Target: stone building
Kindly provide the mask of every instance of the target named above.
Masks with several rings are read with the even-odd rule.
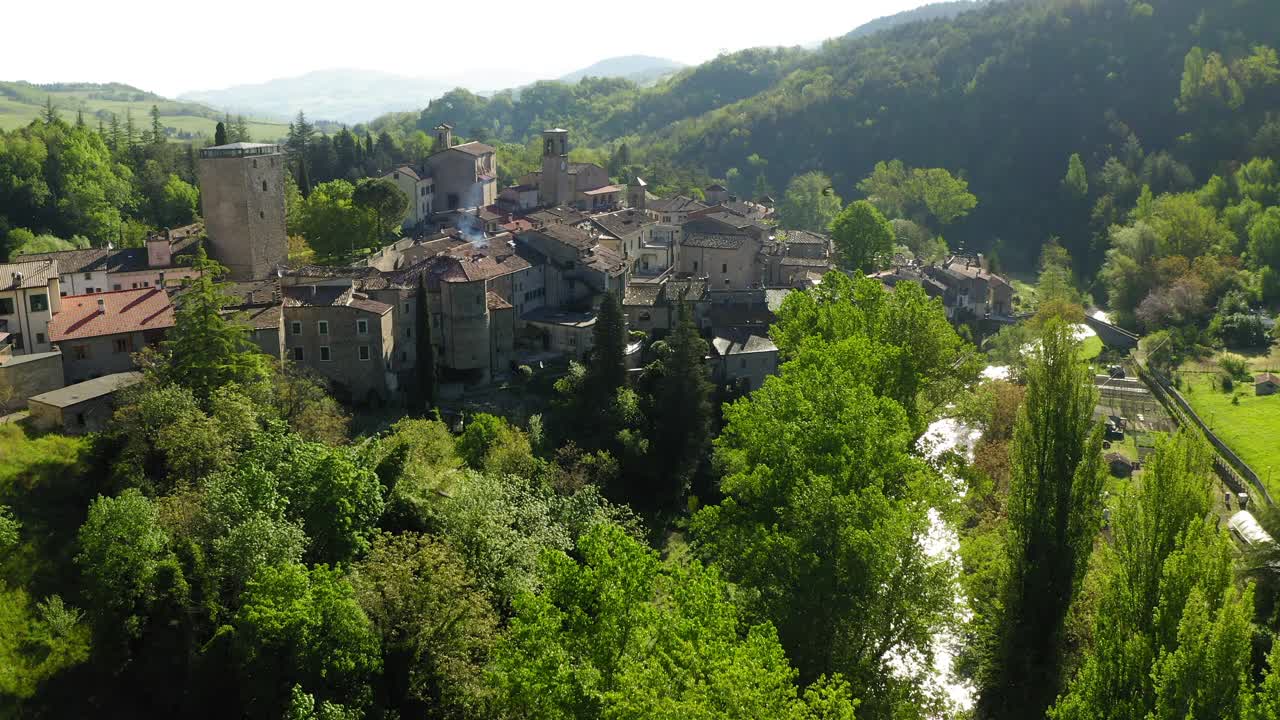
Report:
[[[768,336],[767,330],[755,329],[732,328],[717,330],[711,344],[713,376],[720,384],[735,385],[746,391],[756,390],[763,385],[767,377],[777,373],[779,357],[778,348]]]
[[[401,223],[402,228],[407,229],[420,226],[428,222],[434,212],[435,181],[430,175],[424,176],[410,166],[404,165],[382,176],[382,179],[390,180],[404,193],[408,201]]]
[[[1275,394],[1280,390],[1280,375],[1268,372],[1263,372],[1254,377],[1255,396],[1267,396]]]
[[[104,430],[113,415],[117,397],[121,391],[142,381],[144,375],[140,372],[122,372],[102,376],[37,395],[28,399],[31,425],[42,430],[56,430],[64,434],[75,435]]]
[[[454,145],[451,125],[441,125],[436,128],[436,152],[426,159],[427,173],[434,182],[433,210],[438,213],[489,206],[497,201],[497,181],[496,150],[491,146],[476,141]]]
[[[569,225],[547,225],[541,228],[519,234],[516,239],[524,248],[535,253],[531,262],[544,267],[545,304],[553,308],[589,310],[594,298],[604,292],[624,292],[627,278],[626,263],[622,255],[608,248],[585,231]]]
[[[52,260],[57,263],[61,296],[77,295],[164,285],[168,287],[178,286],[185,280],[198,276],[198,272],[190,268],[191,260],[199,246],[204,232],[204,225],[198,223],[172,230],[166,230],[149,236],[143,248],[94,248],[21,255],[15,258],[24,261]]]
[[[289,256],[285,226],[284,175],[286,158],[279,145],[239,142],[200,150],[198,169],[203,215],[213,257],[227,268],[231,280],[253,280],[267,278]]]
[[[679,226],[689,219],[690,214],[708,209],[708,205],[700,201],[683,196],[677,196],[670,198],[660,199],[647,202],[645,211],[653,217],[658,222],[669,225]]]
[[[569,160],[569,146],[568,131],[560,128],[554,128],[543,131],[543,152],[541,169],[520,177],[517,187],[536,187],[538,191],[538,205],[545,207],[568,205],[587,211],[606,211],[619,209],[626,195],[627,186],[612,184],[606,169],[593,163],[573,162]]]
[[[14,356],[5,341],[0,341],[0,417],[25,406],[29,397],[60,388],[65,384],[61,353],[56,350],[42,353],[31,353]]]
[[[601,244],[622,255],[632,275],[657,276],[670,267],[673,245],[669,234],[653,232],[657,224],[647,213],[637,209],[630,208],[593,216],[589,219],[592,225],[588,230]]]
[[[724,214],[691,218],[684,223],[677,253],[677,272],[697,277],[707,278],[711,289],[741,289],[764,286],[766,278],[763,253],[770,241],[768,228],[755,222]]]
[[[767,248],[765,256],[766,270],[766,285],[773,287],[790,287],[803,288],[811,286],[833,267],[832,242],[827,236],[805,231],[788,230],[778,232],[773,243]]]
[[[57,263],[49,259],[0,264],[0,345],[8,344],[13,355],[49,352],[53,347],[48,328],[51,318],[60,311],[61,303],[60,281]]]
[[[75,296],[62,297],[61,309],[49,323],[50,338],[62,352],[65,379],[70,384],[109,374],[135,370],[133,354],[162,340],[175,321],[174,310],[168,294],[160,288],[152,287]]]
[[[282,284],[285,357],[295,364],[309,368],[328,380],[336,397],[348,403],[379,405],[391,401],[399,386],[393,363],[396,340],[392,316],[393,307],[356,291],[351,278],[339,278],[330,283]]]
[[[677,325],[679,304],[682,297],[689,303],[696,323],[700,329],[709,327],[709,317],[710,303],[706,280],[694,278],[673,278],[667,277],[658,282],[633,282],[628,285],[622,300],[623,310],[630,328],[648,333],[651,337],[660,338],[668,334]]]
[[[992,273],[986,268],[985,258],[980,255],[953,255],[939,266],[927,266],[923,268],[923,274],[937,281],[946,288],[944,303],[950,318],[957,315],[984,318],[991,315],[1008,316],[1012,314],[1013,289],[1010,283],[1000,275]]]

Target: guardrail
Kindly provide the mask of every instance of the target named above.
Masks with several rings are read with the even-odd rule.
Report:
[[[1172,387],[1164,377],[1135,359],[1135,365],[1141,378],[1170,412],[1171,417],[1180,425],[1192,424],[1199,429],[1216,451],[1215,470],[1225,483],[1236,492],[1243,492],[1250,488],[1260,494],[1268,506],[1273,506],[1274,502],[1260,478],[1230,447],[1217,436],[1192,408],[1176,389]]]

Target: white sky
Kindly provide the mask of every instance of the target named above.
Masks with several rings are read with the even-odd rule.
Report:
[[[220,88],[337,67],[372,69],[410,76],[464,78],[486,70],[503,70],[522,81],[558,76],[608,57],[635,54],[655,55],[693,64],[710,59],[720,52],[755,46],[805,44],[843,34],[869,20],[924,4],[927,0],[810,0],[766,1],[645,0],[641,2],[522,2],[499,0],[475,4],[434,0],[380,0],[365,3],[286,0],[222,0],[183,2],[168,0],[46,0],[42,2],[6,2],[0,50],[0,80],[122,82],[171,97],[185,91]]]

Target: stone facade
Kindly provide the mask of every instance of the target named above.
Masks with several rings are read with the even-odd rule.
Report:
[[[113,413],[118,393],[142,380],[142,372],[128,372],[105,376],[31,397],[28,401],[30,420],[34,427],[43,430],[54,430],[73,435],[104,430]]]
[[[227,267],[231,280],[253,280],[267,278],[288,256],[285,216],[284,187],[285,156],[277,144],[234,143],[201,149],[198,167],[202,208],[213,257]]]
[[[61,352],[56,351],[15,356],[10,354],[0,353],[0,416],[26,405],[27,398],[60,388],[64,385],[64,377]]]

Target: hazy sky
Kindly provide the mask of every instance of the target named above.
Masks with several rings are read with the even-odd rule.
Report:
[[[123,82],[169,96],[190,90],[219,88],[336,67],[373,69],[411,76],[466,78],[500,69],[519,81],[557,76],[610,56],[646,53],[695,64],[721,52],[755,46],[805,44],[844,33],[869,20],[923,4],[927,0],[816,0],[762,1],[646,0],[642,2],[563,2],[496,0],[480,3],[409,0],[342,1],[228,0],[177,2],[170,0],[49,0],[5,3],[6,30],[0,43],[0,80],[58,81]]]

